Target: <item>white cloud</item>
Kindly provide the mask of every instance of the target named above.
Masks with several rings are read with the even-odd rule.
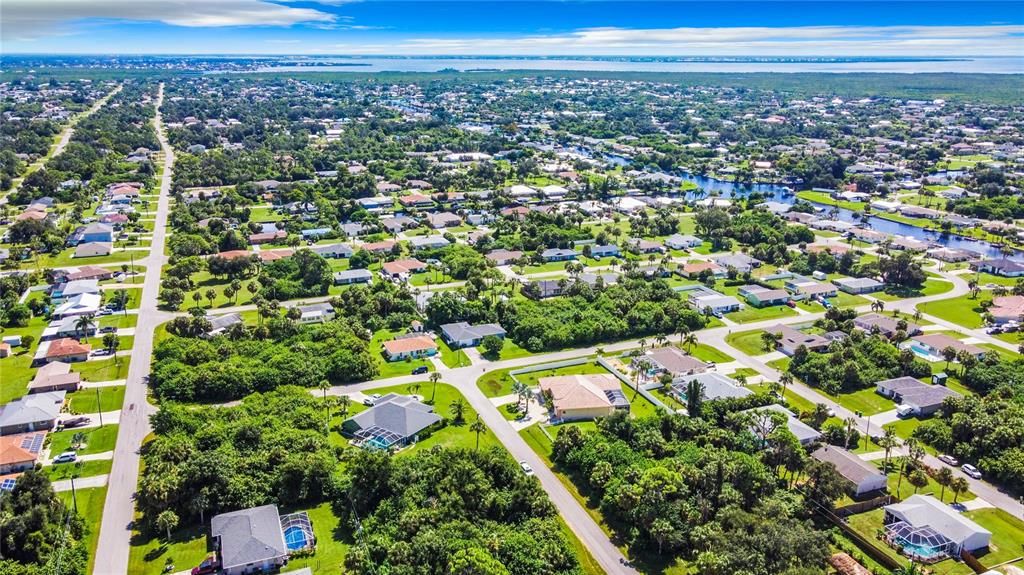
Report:
[[[335,44],[331,51],[370,54],[449,55],[646,55],[727,56],[731,55],[802,56],[1019,56],[1024,25],[1001,25],[995,26],[819,26],[773,28],[763,27],[673,28],[662,29],[588,28],[564,34],[465,38],[419,37],[388,44]]]
[[[157,21],[173,25],[188,27],[261,26],[287,26],[307,22],[333,22],[336,16],[319,10],[289,6],[261,0],[3,0],[2,33],[6,40],[23,40],[67,32],[69,23],[92,19],[142,21]],[[322,3],[338,4],[340,0],[328,0]]]

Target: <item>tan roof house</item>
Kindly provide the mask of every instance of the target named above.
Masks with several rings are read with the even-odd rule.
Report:
[[[629,403],[622,391],[620,380],[609,374],[582,374],[540,378],[538,383],[542,392],[551,394],[554,418],[560,420],[572,420],[591,419],[610,415],[619,409],[629,409]]]

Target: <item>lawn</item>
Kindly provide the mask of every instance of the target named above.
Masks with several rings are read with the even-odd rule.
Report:
[[[119,427],[116,423],[99,427],[89,428],[81,430],[69,430],[51,433],[47,437],[49,442],[51,456],[62,453],[71,449],[72,439],[75,434],[81,433],[85,436],[84,443],[77,453],[81,455],[100,453],[114,450]]]
[[[726,343],[745,354],[752,356],[761,355],[767,353],[764,349],[762,341],[762,334],[766,332],[760,330],[752,330],[754,331],[736,332],[731,333],[725,338]]]
[[[330,503],[321,503],[320,505],[310,508],[297,507],[293,509],[282,510],[282,514],[300,511],[305,511],[311,521],[316,541],[315,553],[308,557],[301,557],[289,561],[287,570],[292,571],[307,567],[311,568],[314,574],[332,574],[344,572],[343,563],[348,551],[351,538],[348,528],[340,523],[340,519],[334,514]]]
[[[891,287],[885,291],[872,294],[875,298],[885,301],[893,301],[906,298],[912,298],[942,294],[952,290],[953,284],[947,281],[936,279],[928,279],[922,288],[917,290],[898,290]]]
[[[77,500],[78,514],[81,516],[86,527],[84,542],[89,553],[89,559],[87,573],[93,573],[96,558],[95,553],[101,525],[102,514],[106,497],[107,487],[99,487],[84,489],[76,489],[73,497],[71,491],[60,492],[56,495],[72,508]]]
[[[129,370],[130,357],[121,357],[116,359],[114,358],[103,360],[72,363],[72,371],[80,373],[83,380],[95,382],[119,380],[120,379],[125,379]]]
[[[1024,521],[1000,509],[992,508],[987,508],[963,513],[969,518],[993,533],[988,553],[975,556],[986,566],[996,565],[1014,558],[1024,555]]]
[[[440,353],[440,358],[443,364],[449,368],[454,368],[471,365],[471,362],[465,352],[461,349],[452,350],[448,344],[441,338],[436,338]]]
[[[477,381],[478,388],[488,397],[498,397],[508,395],[512,393],[512,386],[514,382],[509,374],[513,368],[506,368],[504,369],[490,371],[481,376]]]
[[[952,322],[967,328],[973,329],[981,327],[983,323],[981,315],[983,311],[980,304],[987,299],[981,296],[974,300],[969,293],[958,297],[922,303],[915,306],[922,312]]]
[[[588,374],[609,374],[608,370],[595,362],[590,362],[577,365],[531,372],[516,375],[519,381],[530,387],[536,387],[539,383],[539,379],[547,377],[565,375]]]
[[[887,399],[875,392],[874,386],[854,392],[841,394],[829,397],[844,407],[855,412],[861,412],[864,416],[868,416],[895,409],[895,404],[891,399]]]
[[[73,413],[90,413],[114,411],[122,408],[125,394],[125,386],[107,386],[81,390],[68,394],[69,410]],[[98,400],[99,409],[96,408]]]
[[[738,323],[748,323],[792,316],[797,315],[797,312],[787,306],[771,306],[760,308],[752,306],[746,306],[740,310],[727,315],[728,318]]]
[[[399,333],[388,330],[380,330],[374,334],[370,345],[371,353],[374,353],[378,361],[379,373],[375,379],[382,379],[410,374],[416,367],[425,366],[430,371],[434,371],[433,363],[427,358],[405,360],[390,362],[386,360],[381,350],[383,342],[393,339]],[[439,341],[439,353],[443,354],[443,343]]]
[[[533,353],[521,347],[511,340],[512,339],[505,338],[498,360],[501,361],[531,356]],[[481,355],[485,355],[482,346],[477,348]]]
[[[623,392],[630,403],[630,414],[634,417],[638,418],[656,416],[661,410],[646,398],[638,393],[632,388],[622,382],[621,387]]]
[[[689,349],[685,346],[681,347],[694,357],[706,362],[719,363],[727,363],[735,360],[733,357],[715,348],[703,343],[699,343]],[[698,338],[700,337],[698,333]]]
[[[51,481],[65,480],[73,477],[88,477],[106,474],[110,472],[112,464],[112,460],[94,460],[88,461],[44,466],[43,470]]]
[[[128,574],[137,575],[161,575],[167,572],[186,571],[200,564],[211,552],[207,545],[206,528],[193,526],[188,528],[173,531],[169,542],[165,541],[163,535],[158,536],[144,535],[138,532],[133,532],[129,556]],[[174,566],[169,570],[164,569],[168,564]]]

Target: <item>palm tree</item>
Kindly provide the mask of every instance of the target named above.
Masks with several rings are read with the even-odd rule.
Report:
[[[436,390],[436,386],[441,377],[441,374],[437,372],[431,372],[428,378],[432,385],[431,403],[433,403],[435,399]]]
[[[661,346],[663,346],[667,344],[668,340],[668,338],[663,334],[658,334],[655,338],[656,345]]]
[[[705,389],[703,383],[696,379],[693,379],[688,382],[686,389],[687,412],[690,417],[700,418]]]
[[[340,409],[340,413],[343,417],[347,415],[351,402],[351,398],[347,395],[342,395],[339,400]]]
[[[639,342],[641,352],[643,352],[645,349],[647,341],[645,338],[641,338],[638,340],[638,344]]]
[[[463,422],[466,406],[465,401],[460,397],[449,403],[449,410],[456,422]]]
[[[90,331],[95,328],[94,315],[82,315],[75,321],[75,329],[80,341],[85,337],[87,337]]]
[[[680,327],[679,331],[680,345],[683,346],[685,337],[690,334],[690,329],[685,325]]]
[[[330,387],[330,383],[327,379],[322,379],[318,385],[319,389],[323,392],[323,396],[325,409],[325,433],[329,433],[330,425],[330,414],[329,405],[327,401],[327,392]]]
[[[476,444],[475,449],[479,450],[480,434],[486,434],[487,428],[478,415],[473,423],[469,426],[469,430],[475,433],[476,437]]]
[[[949,486],[952,492],[954,493],[953,504],[956,504],[959,495],[968,491],[970,486],[967,480],[962,477],[954,477]]]
[[[782,396],[784,399],[788,386],[792,384],[794,380],[793,375],[787,371],[781,373],[779,378],[779,382],[782,386]]]
[[[940,502],[943,501],[945,489],[952,484],[954,477],[951,470],[947,467],[941,467],[935,476],[935,481],[941,486],[940,495]]]
[[[691,332],[688,332],[684,338],[683,342],[686,346],[687,353],[691,353],[691,347],[698,344],[697,336]]]
[[[885,456],[883,465],[883,469],[888,470],[888,462],[891,450],[899,446],[900,442],[892,426],[883,428],[883,435],[878,442],[879,446],[883,448],[885,452]]]

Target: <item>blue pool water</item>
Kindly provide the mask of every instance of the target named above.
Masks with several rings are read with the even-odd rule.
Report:
[[[293,551],[306,548],[309,543],[306,532],[301,527],[289,527],[284,531],[284,536],[287,548],[291,551]]]
[[[946,552],[932,547],[913,544],[906,541],[900,538],[896,538],[895,542],[903,548],[903,552],[908,555],[912,555],[922,559],[932,559],[944,556]]]

